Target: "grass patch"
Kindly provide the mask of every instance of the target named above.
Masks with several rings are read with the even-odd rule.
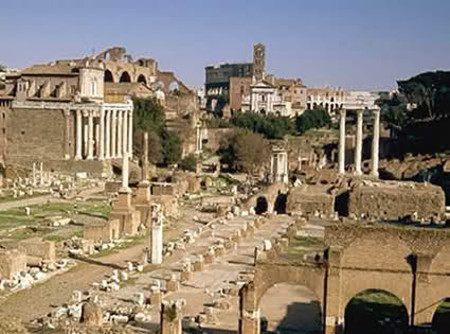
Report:
[[[296,247],[311,248],[322,247],[324,246],[324,242],[322,238],[321,238],[297,236],[292,239],[291,239],[289,243],[289,247],[291,247],[298,248]]]
[[[138,278],[136,277],[134,277],[130,278],[129,276],[128,280],[124,281],[120,281],[119,284],[120,288],[123,288],[129,286],[135,286]]]

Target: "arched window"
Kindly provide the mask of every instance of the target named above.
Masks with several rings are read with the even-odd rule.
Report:
[[[124,83],[127,82],[127,83],[131,82],[131,80],[130,76],[128,72],[124,71],[121,75],[119,81],[120,83]]]
[[[147,81],[144,75],[142,74],[138,76],[137,82],[140,83],[147,84]]]
[[[98,92],[97,81],[96,79],[93,79],[90,84],[90,95],[94,96],[97,95]]]
[[[114,79],[111,71],[107,69],[104,74],[104,82],[114,82]]]

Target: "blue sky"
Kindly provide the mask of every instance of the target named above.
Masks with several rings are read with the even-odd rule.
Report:
[[[357,89],[387,89],[395,87],[395,80],[409,77],[421,71],[450,68],[450,1],[446,0],[261,0],[167,0],[163,1],[113,0],[0,0],[0,19],[2,30],[0,46],[0,63],[12,67],[23,67],[36,63],[88,55],[114,45],[122,45],[134,56],[147,56],[157,59],[162,69],[175,71],[180,78],[190,85],[201,86],[204,81],[204,66],[227,61],[251,61],[252,43],[263,42],[267,47],[267,69],[278,76],[301,77],[307,86],[329,85]]]

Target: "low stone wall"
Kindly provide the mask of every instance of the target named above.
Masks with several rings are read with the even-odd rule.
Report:
[[[402,182],[390,181],[380,181],[378,182],[363,182],[352,187],[348,194],[348,215],[354,215],[359,218],[363,216],[390,220],[394,220],[411,215],[419,219],[440,219],[445,211],[445,195],[442,188],[428,183]]]
[[[83,234],[83,238],[88,240],[105,241],[109,241],[120,238],[119,231],[120,233],[120,223],[118,219],[114,219],[103,223],[98,223],[92,224],[85,226]]]

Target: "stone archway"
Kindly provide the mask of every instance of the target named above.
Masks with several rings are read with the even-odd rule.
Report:
[[[104,82],[115,82],[114,77],[112,73],[109,69],[106,69],[104,75]]]
[[[129,83],[131,82],[131,78],[128,72],[126,71],[124,71],[120,76],[119,82],[122,83]]]
[[[260,215],[268,211],[269,205],[268,201],[267,201],[266,197],[262,196],[259,196],[256,200],[255,213],[259,215]]]
[[[362,333],[371,334],[407,334],[409,331],[409,324],[408,309],[396,295],[384,290],[373,289],[369,289],[361,292],[356,295],[350,300],[345,309],[345,334],[358,334]]]
[[[140,74],[137,79],[137,82],[140,83],[147,84],[147,81],[144,75],[142,74]]]
[[[448,333],[450,326],[450,298],[446,298],[440,303],[433,316],[432,321],[432,327],[433,331],[437,334],[444,334]]]

